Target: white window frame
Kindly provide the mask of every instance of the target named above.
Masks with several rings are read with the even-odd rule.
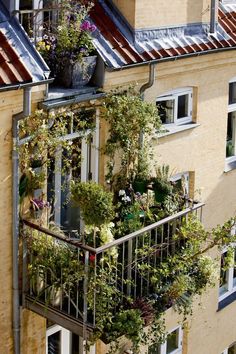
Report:
[[[54,178],[55,184],[55,188],[54,195],[55,193],[54,212],[55,210],[54,220],[57,225],[61,225],[61,203],[62,177],[61,173],[62,163],[62,151],[59,145],[55,157],[55,173]],[[62,137],[63,140],[72,140],[78,138],[83,137],[82,141],[81,150],[82,155],[81,168],[81,182],[85,182],[89,180],[88,171],[88,152],[89,146],[87,142],[87,137],[91,132],[91,130],[87,130],[86,132],[73,132],[73,116],[71,122],[70,133]],[[96,112],[96,123],[95,129],[92,136],[93,142],[91,145],[91,161],[92,179],[94,182],[98,182],[99,162],[99,110],[97,107]]]
[[[174,101],[174,122],[172,123],[163,123],[163,125],[169,127],[172,125],[180,125],[192,122],[192,105],[193,89],[188,87],[189,88],[184,88],[176,90],[174,90],[163,95],[158,97],[156,101],[157,102],[172,100]],[[177,118],[178,106],[178,100],[179,96],[183,96],[184,95],[188,95],[188,115],[185,117],[179,119]]]
[[[236,116],[234,119],[234,124],[233,139],[235,148],[234,155],[229,157],[226,157],[226,162],[228,163],[232,163],[230,162],[236,161]],[[228,125],[228,117],[229,113],[231,113],[236,112],[236,103],[232,103],[234,104],[228,104],[228,108],[227,123]],[[236,85],[236,77],[229,81],[229,85],[231,83],[235,83]],[[228,130],[228,127],[227,128]],[[226,142],[227,144],[227,141]]]
[[[182,344],[183,340],[183,330],[181,326],[178,326],[174,328],[167,333],[167,336],[173,332],[177,330],[178,330],[178,348],[173,351],[170,353],[168,354],[182,354],[182,350],[183,348]],[[160,354],[167,354],[167,339],[165,342],[160,345]]]
[[[183,173],[179,173],[174,175],[170,177],[170,181],[173,182],[175,182],[182,179],[184,176],[185,184],[186,194],[184,195],[189,196],[189,172],[181,172]]]
[[[235,347],[234,350],[236,353],[236,342],[233,343],[222,352],[221,354],[228,354],[228,350],[232,347],[234,346]]]
[[[236,280],[234,286],[234,280],[236,277],[234,278],[234,265],[230,267],[226,270],[227,286],[227,290],[222,295],[221,292],[222,287],[219,287],[219,301],[221,301],[223,300],[233,293],[236,292]],[[229,247],[225,247],[221,253],[221,255],[222,255],[227,252],[228,248]],[[234,244],[230,245],[234,247],[234,256],[235,258],[236,248],[236,243],[232,243]],[[235,227],[232,227],[231,234],[232,235],[236,234],[235,233]]]
[[[46,354],[48,354],[48,337],[58,332],[60,332],[61,345],[60,348],[60,354],[71,354],[72,348],[72,332],[71,332],[63,327],[55,324],[47,328],[46,333]],[[85,344],[82,337],[79,337],[79,353],[81,354],[85,354],[87,353],[92,354],[96,354],[96,345],[91,345],[89,351],[89,353],[85,348]]]
[[[58,325],[53,325],[46,330],[46,354],[48,354],[48,337],[58,332],[60,332],[61,345],[60,348],[60,354],[66,354],[70,353],[71,349],[71,332],[68,330]]]

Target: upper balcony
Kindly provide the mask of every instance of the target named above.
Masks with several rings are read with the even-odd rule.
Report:
[[[155,276],[155,271],[178,251],[185,248],[187,240],[181,233],[181,228],[193,214],[201,221],[203,203],[198,203],[186,208],[181,211],[99,247],[87,246],[82,238],[71,238],[60,232],[47,229],[24,219],[23,224],[23,273],[22,282],[23,306],[87,339],[95,332],[100,330],[103,334],[102,339],[109,341],[114,338],[109,333],[109,321],[120,313],[127,311],[142,310],[142,303],[151,299],[163,311],[174,304],[174,295],[165,291],[170,279],[166,278],[166,284],[159,284]],[[149,324],[153,314],[147,314],[143,317],[145,325]]]

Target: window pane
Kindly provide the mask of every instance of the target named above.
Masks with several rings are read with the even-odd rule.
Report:
[[[227,252],[226,252],[221,255],[221,261],[220,278],[220,287],[219,291],[220,295],[221,295],[227,292],[228,290],[227,272],[228,271],[224,269],[225,265],[225,259],[227,255]]]
[[[60,354],[61,340],[61,331],[59,331],[49,336],[48,337],[48,354]]]
[[[178,332],[180,331],[176,330],[174,331],[169,334],[168,333],[167,340],[167,354],[169,354],[173,352],[174,350],[178,349]]]
[[[235,154],[235,124],[236,112],[232,112],[228,114],[227,130],[226,149],[226,157],[234,156]]]
[[[189,95],[188,94],[184,95],[178,96],[178,106],[177,115],[177,119],[182,119],[180,118],[188,117],[188,101]]]
[[[236,287],[236,249],[234,252],[234,263],[233,278],[233,287]]]
[[[229,347],[228,350],[228,354],[236,354],[236,345],[233,345]]]
[[[229,86],[229,104],[231,104],[236,103],[236,82],[232,82],[234,83],[230,83]]]
[[[174,102],[176,102],[172,99],[168,100],[166,100],[157,102],[157,107],[159,115],[160,118],[163,124],[175,123],[174,122]]]

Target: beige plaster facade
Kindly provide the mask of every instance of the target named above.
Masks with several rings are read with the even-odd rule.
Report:
[[[11,158],[12,144],[12,115],[22,111],[23,97],[23,90],[0,92],[0,103],[1,107],[0,118],[0,159],[1,163],[0,174],[0,214],[1,218],[0,229],[0,290],[0,354],[9,354],[13,353],[12,313],[13,312],[12,303],[12,162]],[[45,353],[45,340],[46,320],[40,317],[27,310],[24,310],[21,317],[22,350],[22,354],[27,354],[36,353],[41,354]],[[42,100],[43,96],[44,87],[34,87],[32,90],[32,107],[36,107],[37,103]]]
[[[190,180],[195,197],[206,204],[203,210],[203,223],[208,229],[221,224],[234,215],[236,210],[236,192],[235,188],[236,170],[225,172],[226,137],[227,129],[228,99],[229,81],[236,76],[236,59],[231,52],[223,52],[217,54],[213,54],[157,64],[155,71],[155,81],[152,87],[145,92],[145,99],[151,102],[155,102],[157,97],[177,89],[186,88],[193,88],[193,120],[197,125],[191,129],[160,137],[154,134],[153,139],[153,145],[157,164],[169,164],[174,173],[191,171]],[[215,288],[210,290],[200,298],[196,299],[193,316],[189,318],[188,329],[185,333],[183,353],[192,354],[219,354],[236,340],[236,319],[233,314],[236,310],[236,303],[232,303],[218,312],[218,283]],[[119,85],[125,85],[135,83],[139,86],[148,81],[148,68],[144,66],[106,74],[106,88],[110,90],[118,80]],[[167,330],[175,328],[181,319],[173,310],[168,310],[166,316]],[[216,249],[213,255],[220,257]]]
[[[184,25],[194,23],[209,23],[210,19],[210,0],[174,0],[176,1],[168,0],[161,0],[157,2],[156,0],[114,0],[115,4],[122,13],[132,27],[136,29],[157,28],[163,27]]]

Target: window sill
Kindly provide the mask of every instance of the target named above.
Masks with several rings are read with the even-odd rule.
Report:
[[[236,158],[235,160],[228,162],[226,159],[225,164],[224,172],[226,173],[232,170],[236,169]]]
[[[218,310],[216,311],[219,311],[223,309],[227,306],[229,305],[236,300],[236,291],[234,292],[225,298],[223,300],[219,301],[218,306]]]
[[[164,131],[157,134],[157,138],[160,138],[165,137],[169,135],[175,134],[181,132],[198,127],[201,124],[193,123],[185,123],[187,124],[177,125],[174,124],[170,125],[164,125],[163,127]]]

